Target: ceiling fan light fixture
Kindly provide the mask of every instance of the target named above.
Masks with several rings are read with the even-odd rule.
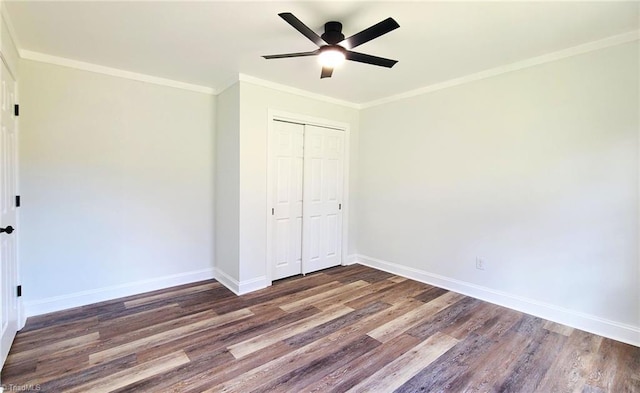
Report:
[[[400,27],[394,19],[390,17],[378,23],[347,38],[342,34],[342,23],[335,21],[325,22],[325,32],[320,36],[312,30],[290,12],[284,12],[277,14],[300,33],[317,45],[319,49],[312,51],[261,56],[266,59],[277,59],[314,56],[318,56],[319,62],[322,66],[321,79],[331,77],[335,68],[346,60],[383,67],[392,68],[398,61],[352,51],[352,49],[390,32]]]
[[[346,55],[346,50],[340,46],[336,45],[328,45],[321,48],[318,59],[320,63],[323,67],[328,67],[332,68],[336,67],[340,65],[345,61]]]

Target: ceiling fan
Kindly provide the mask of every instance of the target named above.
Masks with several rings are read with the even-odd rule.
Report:
[[[319,47],[319,49],[313,51],[262,56],[266,59],[273,59],[310,56],[319,56],[322,67],[321,78],[331,77],[334,68],[345,60],[349,60],[379,66],[390,68],[398,61],[352,51],[351,49],[377,38],[399,27],[398,23],[392,18],[388,18],[346,39],[342,31],[342,23],[334,21],[325,23],[325,31],[320,37],[290,12],[277,14],[284,20]]]

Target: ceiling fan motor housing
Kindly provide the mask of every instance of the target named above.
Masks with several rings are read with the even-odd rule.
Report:
[[[341,33],[342,27],[342,23],[334,21],[330,21],[325,24],[325,33],[322,34],[321,37],[324,41],[331,45],[335,45],[344,40],[345,38],[344,34]]]

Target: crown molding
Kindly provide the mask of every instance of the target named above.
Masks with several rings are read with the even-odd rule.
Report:
[[[479,80],[547,63],[590,52],[635,41],[640,39],[640,30],[633,31],[580,45],[513,63],[508,64],[438,83],[366,103],[360,104],[360,108],[363,109],[425,94]]]
[[[282,84],[261,79],[247,74],[239,73],[237,77],[226,81],[221,88],[214,88],[167,79],[65,58],[23,49],[18,49],[20,57],[24,59],[48,63],[108,75],[212,95],[217,95],[240,81],[312,99],[356,109],[364,109],[400,100],[417,96],[519,70],[610,47],[640,40],[640,30],[635,30],[630,32],[583,44],[521,61],[512,63],[456,78],[365,103],[356,103],[319,94]],[[13,27],[10,22],[6,24],[12,34]],[[18,47],[17,37],[13,35],[14,41]]]
[[[246,82],[268,88],[317,100],[329,103],[348,107],[356,109],[362,109],[361,105],[351,102],[315,93],[285,85],[265,80],[245,74],[239,73],[238,76],[238,81]]]
[[[22,59],[32,60],[91,72],[133,80],[185,90],[207,94],[214,95],[218,93],[215,89],[209,87],[182,82],[119,69],[99,65],[46,54],[29,50],[19,49],[19,54]]]

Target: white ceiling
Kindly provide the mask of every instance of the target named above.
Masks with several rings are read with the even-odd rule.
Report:
[[[164,2],[8,1],[6,5],[21,49],[219,89],[224,88],[241,73],[277,83],[355,103],[364,103],[537,56],[639,29],[640,2],[461,2],[333,1],[313,2],[291,1]],[[344,36],[349,36],[388,17],[393,17],[402,27],[359,47],[357,51],[400,60],[392,70],[348,61],[335,71],[331,79],[319,79],[320,68],[315,57],[263,60],[260,55],[314,50],[316,46],[276,15],[290,11],[316,32],[322,33],[324,23],[330,20],[342,21]]]

